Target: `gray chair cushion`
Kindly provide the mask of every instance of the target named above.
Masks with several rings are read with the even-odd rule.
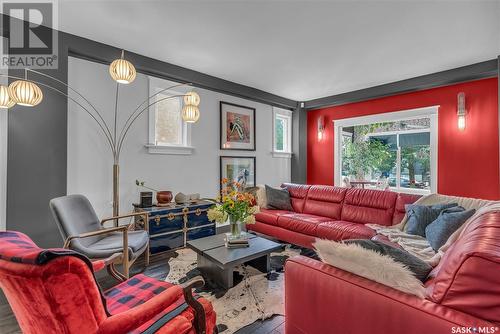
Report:
[[[271,209],[275,209],[293,211],[291,203],[290,195],[287,189],[279,189],[273,188],[265,184],[267,203],[267,207]]]
[[[49,206],[53,214],[55,220],[63,239],[73,235],[100,230],[101,228],[100,222],[92,206],[87,198],[82,195],[69,195],[53,199],[50,201]],[[76,240],[72,243],[80,244],[84,247],[96,242],[102,237],[97,236]]]
[[[447,204],[439,204],[431,206],[420,205],[410,204],[405,206],[406,212],[408,219],[406,225],[406,231],[408,234],[417,235],[425,237],[425,228],[436,219],[443,210],[452,207],[459,205],[456,203],[449,203]]]
[[[86,255],[87,257],[95,259],[108,257],[115,253],[122,252],[123,250],[123,238],[122,233],[116,232],[105,236],[96,242],[86,247],[82,247],[76,244],[71,247],[73,249]],[[145,249],[149,240],[148,233],[145,231],[128,231],[129,257],[131,259],[137,258]]]
[[[459,228],[475,213],[474,209],[466,211],[463,207],[459,206],[443,210],[436,220],[427,226],[425,230],[426,234],[426,238],[429,242],[432,248],[436,251],[443,245],[444,245],[450,236]]]
[[[433,268],[429,264],[422,260],[416,257],[404,250],[397,248],[391,246],[383,242],[365,239],[359,239],[354,240],[345,240],[344,243],[349,244],[354,243],[359,245],[364,248],[372,250],[384,255],[390,256],[393,260],[403,264],[410,270],[411,270],[420,281],[425,282],[430,272]]]

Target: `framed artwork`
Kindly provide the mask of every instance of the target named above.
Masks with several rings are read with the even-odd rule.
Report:
[[[220,150],[248,150],[255,151],[255,109],[235,104],[220,101]]]
[[[223,178],[227,178],[230,181],[235,181],[239,183],[244,187],[252,187],[256,185],[256,157],[232,156],[220,156],[220,182]]]

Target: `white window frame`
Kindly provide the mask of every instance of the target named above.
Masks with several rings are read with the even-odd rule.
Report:
[[[194,148],[191,144],[191,125],[181,120],[182,142],[180,145],[172,144],[168,145],[164,144],[158,144],[156,141],[156,118],[157,104],[152,104],[149,108],[149,129],[148,144],[144,145],[147,147],[150,154],[162,154],[185,155],[193,154]],[[168,81],[152,77],[149,77],[149,96],[156,94],[161,90],[172,84]],[[168,90],[159,94],[164,95],[184,95],[185,92],[174,90]],[[182,106],[182,97],[178,97],[181,101]],[[149,101],[149,105],[155,101]],[[156,99],[156,96],[151,99]]]
[[[272,156],[278,158],[291,158],[292,154],[292,111],[284,109],[273,107],[272,132]],[[283,150],[276,150],[276,138],[275,127],[277,118],[280,118],[286,121],[286,132],[284,140]]]
[[[343,133],[342,128],[346,127],[371,124],[423,118],[430,118],[430,141],[431,159],[430,163],[431,185],[431,190],[394,187],[390,188],[396,192],[420,194],[437,193],[438,171],[438,117],[439,105],[427,107],[400,111],[390,112],[358,117],[342,119],[333,121],[335,137],[334,138],[334,184],[337,186],[342,186],[342,153],[341,142]],[[396,181],[399,183],[399,174]],[[421,129],[416,132],[423,132]]]

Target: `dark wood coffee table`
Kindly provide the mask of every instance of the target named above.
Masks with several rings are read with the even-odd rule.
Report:
[[[264,273],[270,271],[270,253],[274,251],[283,250],[283,245],[261,237],[249,234],[249,247],[232,249],[225,247],[225,234],[216,235],[194,240],[188,241],[187,245],[197,253],[197,267],[217,284],[227,289],[233,287],[233,273],[235,266],[242,264],[248,264]]]

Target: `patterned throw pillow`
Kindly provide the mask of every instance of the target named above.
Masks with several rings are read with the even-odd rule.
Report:
[[[411,204],[405,206],[406,212],[408,218],[406,226],[406,233],[414,235],[418,235],[425,238],[425,231],[426,227],[434,221],[444,209],[454,207],[459,205],[456,203],[449,203],[447,204],[439,204],[430,206]]]
[[[451,235],[458,229],[475,213],[474,209],[466,211],[463,207],[459,206],[443,210],[435,221],[428,225],[425,230],[426,238],[429,242],[432,248],[437,251],[443,246]]]
[[[275,209],[293,211],[291,204],[290,194],[287,189],[279,189],[273,188],[267,185],[265,187],[266,189],[267,207],[271,209]]]

